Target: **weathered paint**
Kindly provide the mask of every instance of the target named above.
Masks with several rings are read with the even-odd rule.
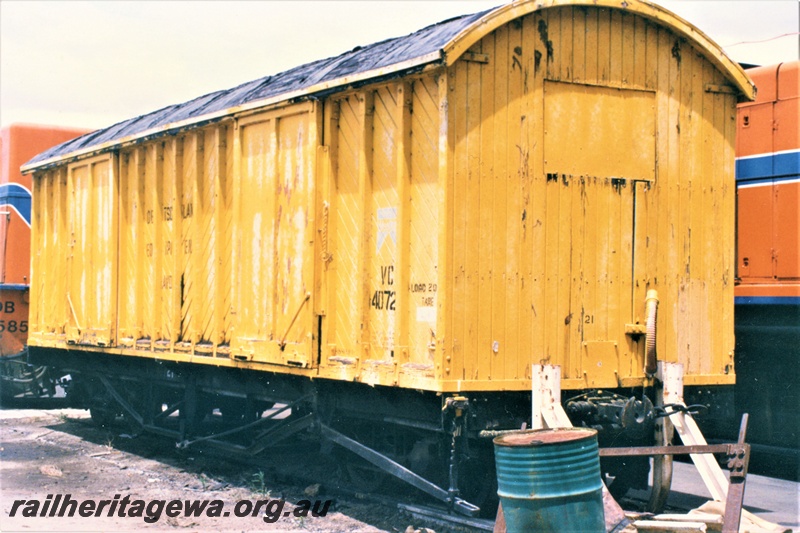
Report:
[[[28,334],[28,316],[30,273],[32,201],[31,194],[31,176],[22,174],[19,169],[22,164],[41,151],[82,134],[87,130],[25,124],[15,124],[0,130],[0,356],[19,354],[24,349]]]
[[[661,359],[685,363],[687,384],[733,383],[733,148],[737,91],[750,86],[709,56],[708,43],[691,40],[636,2],[637,10],[568,3],[519,11],[499,8],[492,27],[477,25],[461,61],[449,54],[439,67],[302,102],[231,114],[225,121],[123,146],[97,159],[44,168],[34,178],[41,195],[41,264],[59,265],[73,238],[69,229],[107,224],[97,237],[108,246],[87,261],[72,257],[68,282],[51,306],[41,298],[46,285],[37,284],[36,346],[62,346],[70,340],[89,350],[265,370],[438,391],[530,390],[531,364],[561,364],[564,389],[644,385],[644,337],[625,334],[644,322],[645,291],[656,288],[660,300],[658,349]],[[104,281],[112,279],[97,302],[74,304],[73,293],[86,299],[85,281]],[[102,186],[90,196],[79,194],[83,185]]]
[[[508,531],[575,531],[600,533],[606,531],[604,517],[602,484],[596,430],[584,428],[564,428],[539,430],[508,434],[494,438],[498,493]]]
[[[407,36],[390,39],[354,49],[338,56],[302,65],[279,74],[252,81],[231,89],[216,92],[119,123],[38,155],[25,166],[26,171],[47,167],[69,158],[84,157],[131,143],[220,120],[231,115],[264,108],[318,93],[345,89],[349,86],[384,77],[395,77],[413,71],[440,65],[450,66],[463,57],[472,61],[489,62],[484,54],[466,52],[474,43],[499,27],[535,11],[570,5],[583,6],[587,5],[626,12],[664,27],[676,36],[693,43],[694,48],[725,75],[734,86],[718,85],[722,90],[732,93],[740,92],[747,99],[754,99],[755,87],[741,68],[727,57],[717,45],[698,29],[674,14],[647,0],[631,0],[623,2],[612,0],[548,0],[513,2],[495,9],[454,18],[427,27]]]
[[[796,305],[800,302],[800,152],[800,127],[797,120],[800,115],[800,62],[796,61],[748,70],[759,86],[758,98],[753,102],[741,104],[738,111],[737,160],[738,214],[738,252],[736,301],[765,302],[790,302]]]

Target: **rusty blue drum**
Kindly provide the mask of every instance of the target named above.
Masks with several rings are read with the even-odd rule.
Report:
[[[564,532],[605,532],[605,528],[597,434],[595,430],[583,428],[565,428],[561,429],[533,430],[505,434],[494,439],[498,486],[498,494],[502,505],[508,533],[541,531]]]

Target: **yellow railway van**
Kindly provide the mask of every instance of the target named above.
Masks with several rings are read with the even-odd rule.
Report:
[[[474,465],[491,462],[491,449],[478,432],[529,425],[533,365],[560,365],[564,400],[580,398],[572,422],[601,428],[614,442],[651,443],[653,431],[627,431],[612,419],[634,404],[653,413],[656,361],[682,362],[686,386],[733,385],[734,177],[736,101],[753,98],[755,88],[742,70],[696,27],[647,1],[524,0],[439,24],[125,121],[48,150],[22,167],[34,176],[33,249],[29,341],[31,359],[73,372],[72,391],[102,424],[124,414],[147,429],[177,436],[185,445],[213,444],[255,454],[282,438],[312,429],[468,513],[483,478]],[[220,418],[242,436],[261,426],[250,445],[232,444],[209,429],[209,418]],[[608,466],[619,488],[643,479]],[[291,415],[273,418],[275,405]]]

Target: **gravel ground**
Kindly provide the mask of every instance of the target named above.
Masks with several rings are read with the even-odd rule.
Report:
[[[125,435],[123,427],[111,431],[93,426],[85,411],[25,411],[1,410],[0,419],[0,531],[230,531],[405,532],[433,530],[435,525],[421,523],[388,503],[383,504],[363,495],[341,496],[331,464],[318,456],[303,460],[302,452],[269,456],[263,467],[245,466],[195,452],[178,453],[167,438]],[[97,516],[51,516],[43,507],[58,496],[68,494],[73,501],[110,500]],[[207,509],[198,516],[167,516],[166,503],[173,500],[209,501]],[[237,517],[236,511],[242,512],[259,500],[269,500],[255,516]],[[317,501],[321,512],[327,499],[332,501],[325,516],[313,516],[313,506]],[[157,514],[160,499],[165,502],[158,520],[144,520]],[[17,500],[27,500],[17,506],[13,517],[11,512]],[[303,471],[302,482],[291,473]],[[126,495],[125,516],[119,516]],[[264,521],[265,513],[276,521]],[[309,502],[311,509],[304,508],[303,500]],[[284,500],[283,508],[277,500]]]

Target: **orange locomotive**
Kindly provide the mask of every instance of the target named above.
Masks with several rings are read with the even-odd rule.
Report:
[[[761,414],[752,419],[749,440],[766,447],[756,448],[756,460],[776,451],[784,463],[790,456],[796,466],[800,455],[800,419],[797,414],[800,345],[800,196],[800,60],[747,70],[758,88],[756,101],[740,104],[738,110],[736,175],[738,196],[738,218],[737,283],[735,287],[735,321],[737,377],[736,392],[737,411]],[[783,471],[798,473],[797,467]]]
[[[19,169],[31,157],[45,149],[85,133],[85,130],[21,124],[16,124],[2,129],[0,133],[0,362],[0,392],[4,399],[22,395],[39,395],[53,392],[54,381],[44,367],[29,366],[24,362],[28,332],[28,312],[30,276],[31,198],[31,176],[22,174]]]

